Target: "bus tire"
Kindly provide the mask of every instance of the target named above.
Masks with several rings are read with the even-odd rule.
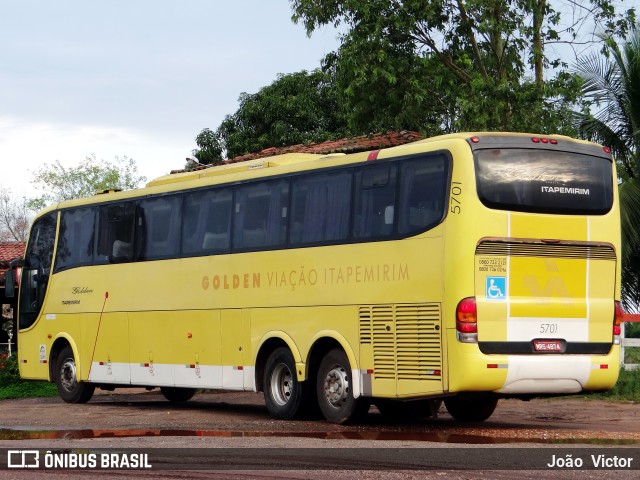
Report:
[[[455,420],[465,422],[481,422],[489,418],[493,413],[499,400],[495,397],[473,398],[462,398],[458,396],[444,398],[444,402],[448,412]]]
[[[193,388],[166,387],[165,387],[159,387],[162,394],[168,402],[176,403],[185,402],[191,399],[195,394],[197,390]]]
[[[355,399],[353,395],[352,374],[350,363],[345,353],[340,349],[335,349],[328,352],[321,362],[318,372],[316,389],[319,406],[325,418],[332,423],[343,424],[349,421],[358,419],[368,412],[370,405],[370,399],[364,398]]]
[[[93,395],[95,388],[93,384],[77,380],[77,370],[75,360],[71,346],[67,345],[61,351],[56,359],[54,374],[54,380],[60,397],[67,403],[85,403],[89,401]]]
[[[270,414],[273,418],[286,420],[300,417],[304,412],[304,405],[308,403],[305,398],[308,394],[306,382],[299,382],[297,378],[295,361],[289,349],[285,347],[281,347],[274,350],[269,356],[265,365],[263,380],[265,403]]]

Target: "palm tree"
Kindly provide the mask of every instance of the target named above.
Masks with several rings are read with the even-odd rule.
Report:
[[[584,81],[582,92],[584,97],[597,112],[588,112],[576,113],[577,125],[580,136],[610,147],[617,162],[620,185],[619,189],[621,216],[622,242],[622,298],[623,306],[628,309],[636,309],[640,304],[640,29],[636,28],[627,40],[619,46],[610,38],[605,39],[606,56],[601,56],[594,53],[583,58],[576,67],[576,72]]]

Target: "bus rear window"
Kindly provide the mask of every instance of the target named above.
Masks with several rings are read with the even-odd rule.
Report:
[[[612,165],[608,159],[594,156],[558,151],[527,149],[488,149],[477,151],[475,157],[478,194],[481,201],[488,207],[497,209],[541,213],[580,214],[605,214],[611,209],[613,201],[613,190]]]

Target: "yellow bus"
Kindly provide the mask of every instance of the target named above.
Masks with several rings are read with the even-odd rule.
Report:
[[[275,418],[290,419],[320,411],[328,421],[342,423],[376,405],[383,415],[427,415],[442,399],[454,419],[479,422],[491,416],[500,397],[528,398],[607,390],[616,383],[619,368],[620,300],[620,238],[615,166],[608,148],[561,136],[502,133],[462,133],[431,138],[383,150],[345,155],[288,154],[161,177],[139,190],[107,193],[54,205],[35,218],[26,249],[19,293],[19,366],[23,378],[55,381],[61,397],[70,404],[89,401],[95,388],[158,387],[169,401],[187,401],[200,389],[263,391],[268,411]]]

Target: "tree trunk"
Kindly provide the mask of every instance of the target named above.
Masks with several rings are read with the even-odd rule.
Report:
[[[542,25],[544,20],[546,7],[546,0],[532,0],[533,22],[533,54],[534,64],[535,80],[536,86],[541,90],[544,84],[543,73],[543,59],[544,47],[542,39]]]

